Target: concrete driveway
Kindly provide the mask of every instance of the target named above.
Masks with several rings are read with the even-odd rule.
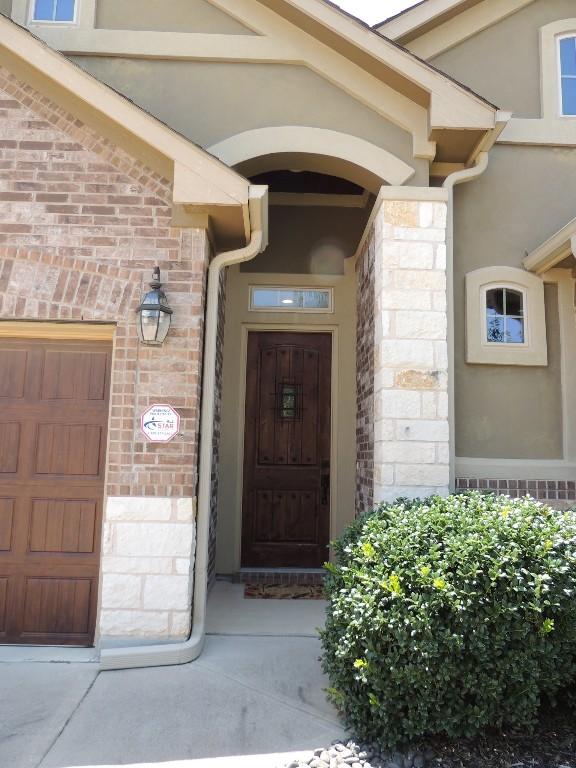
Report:
[[[77,766],[114,766],[137,765],[162,768],[274,768],[285,764],[290,757],[327,744],[344,734],[335,713],[324,697],[325,681],[318,662],[320,643],[315,637],[251,637],[210,635],[202,658],[186,666],[140,670],[101,672],[92,664],[0,664],[0,767],[5,768],[71,768]]]

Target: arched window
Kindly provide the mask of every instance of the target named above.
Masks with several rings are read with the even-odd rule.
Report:
[[[576,36],[572,35],[559,38],[560,73],[561,97],[561,113],[565,116],[576,116]]]
[[[477,269],[466,274],[466,362],[471,363],[513,365],[547,365],[547,349],[544,292],[544,284],[542,279],[522,269],[502,266],[495,266]]]
[[[486,316],[486,338],[489,343],[520,344],[525,343],[524,316],[524,296],[522,292],[511,288],[504,287],[488,288],[485,294]]]

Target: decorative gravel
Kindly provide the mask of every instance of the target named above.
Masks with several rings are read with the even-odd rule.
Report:
[[[398,752],[392,753],[382,753],[370,745],[359,744],[351,740],[346,742],[335,741],[330,747],[316,749],[309,759],[301,760],[296,760],[289,763],[286,768],[423,768],[435,757],[432,751],[424,752],[413,750],[402,754]]]

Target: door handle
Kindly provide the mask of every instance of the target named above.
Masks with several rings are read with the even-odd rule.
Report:
[[[328,505],[330,484],[330,475],[331,474],[327,473],[322,475],[321,480],[321,505]]]

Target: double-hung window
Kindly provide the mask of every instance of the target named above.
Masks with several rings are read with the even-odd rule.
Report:
[[[561,95],[561,114],[564,116],[576,116],[576,36],[572,35],[559,38],[560,77]]]
[[[33,0],[32,21],[39,22],[72,23],[75,21],[77,0]]]

